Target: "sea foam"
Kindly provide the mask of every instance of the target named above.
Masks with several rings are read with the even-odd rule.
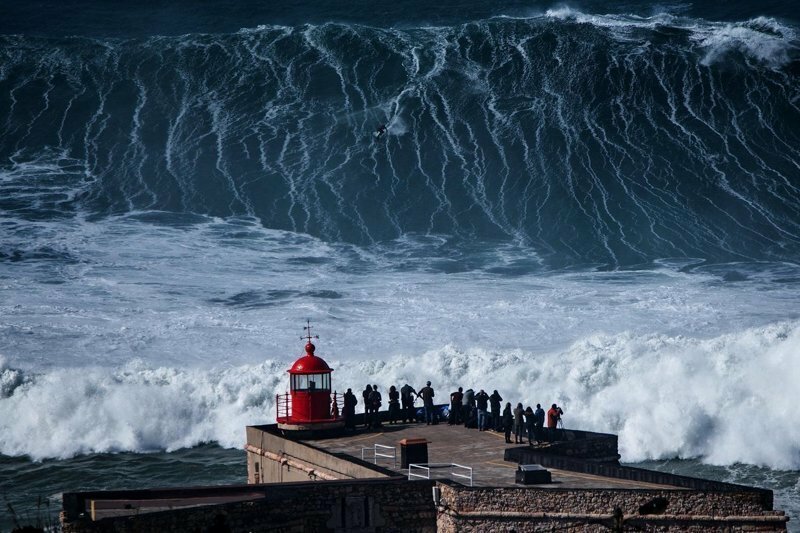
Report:
[[[708,65],[719,61],[729,53],[737,51],[762,63],[774,67],[779,67],[789,64],[797,54],[800,48],[795,32],[791,27],[782,24],[774,19],[766,17],[760,17],[743,22],[723,24],[720,23],[697,29],[692,38],[706,51],[701,63]]]
[[[499,390],[505,401],[527,405],[558,403],[565,409],[565,426],[619,434],[622,461],[696,457],[715,465],[746,463],[781,469],[800,469],[800,432],[795,423],[794,406],[800,402],[800,392],[794,385],[800,378],[800,322],[786,322],[703,340],[681,336],[618,334],[589,336],[553,353],[533,353],[521,350],[501,352],[448,345],[426,353],[355,361],[342,359],[335,354],[324,355],[334,369],[333,385],[341,394],[348,386],[358,392],[367,383],[377,383],[382,390],[409,383],[418,388],[427,380],[433,381],[439,402],[446,402],[450,391],[458,386]],[[28,455],[34,458],[68,457],[89,452],[173,450],[215,440],[225,447],[241,447],[245,425],[274,422],[274,396],[287,390],[286,370],[292,362],[289,358],[227,368],[186,369],[154,366],[138,359],[117,368],[86,368],[58,369],[27,376],[3,363],[0,373],[4,394],[0,404],[0,454]],[[327,351],[321,343],[320,356]]]

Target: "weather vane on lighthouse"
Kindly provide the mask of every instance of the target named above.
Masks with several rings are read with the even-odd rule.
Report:
[[[306,330],[306,335],[300,337],[301,340],[306,339],[310,344],[313,337],[315,339],[319,339],[319,335],[311,335],[311,332],[310,319],[307,319],[307,326],[304,327],[305,332]]]

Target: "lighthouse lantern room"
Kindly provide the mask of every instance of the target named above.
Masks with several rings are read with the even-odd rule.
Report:
[[[315,355],[315,346],[310,340],[320,337],[310,335],[311,327],[308,321],[306,328],[306,335],[300,339],[306,339],[305,354],[297,360],[288,371],[289,377],[289,394],[280,394],[276,396],[277,420],[279,428],[286,431],[317,431],[335,429],[343,426],[344,421],[340,414],[342,401],[331,388],[331,375],[333,371],[323,359]]]

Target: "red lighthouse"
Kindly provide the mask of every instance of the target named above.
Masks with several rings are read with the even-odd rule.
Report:
[[[311,327],[309,322],[305,328],[308,334],[300,339],[307,339],[304,356],[298,358],[288,371],[290,378],[290,393],[276,396],[277,420],[279,429],[291,431],[318,431],[334,429],[343,427],[344,421],[340,415],[341,411],[340,401],[335,392],[332,398],[331,377],[332,370],[323,359],[315,355],[315,345],[311,342],[311,338],[320,338],[310,334]]]

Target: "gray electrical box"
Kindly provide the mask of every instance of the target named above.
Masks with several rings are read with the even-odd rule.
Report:
[[[526,485],[531,484],[547,484],[552,482],[551,477],[551,473],[546,469],[540,465],[536,464],[528,464],[519,466],[517,470],[515,482],[518,484],[522,484]]]

